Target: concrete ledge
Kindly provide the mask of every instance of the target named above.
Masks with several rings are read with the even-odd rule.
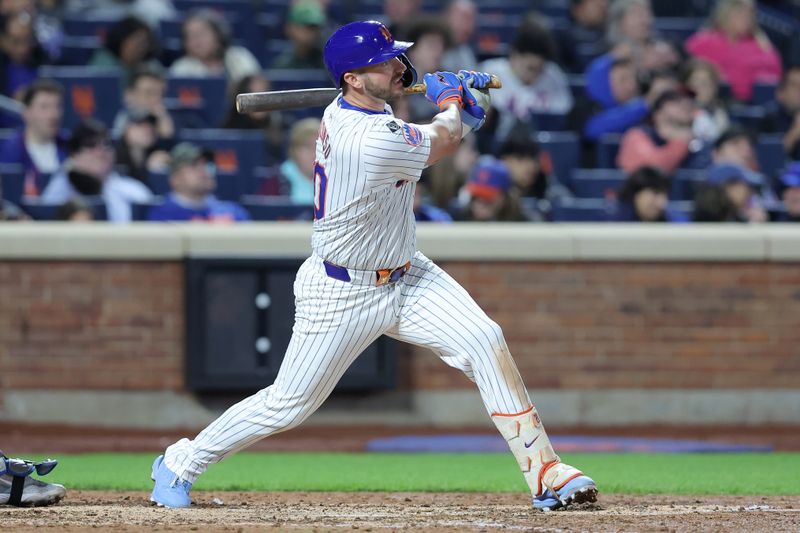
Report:
[[[35,223],[8,223],[0,224],[0,260],[175,260],[183,258],[184,254],[182,235],[173,226],[165,224],[132,224],[124,226],[106,223],[86,224],[77,224],[37,222]]]
[[[460,223],[451,225],[420,224],[417,232],[419,249],[434,260],[453,261],[740,261],[756,262],[800,260],[800,227],[785,225],[655,225],[633,224],[489,224]],[[0,225],[0,259],[63,260],[179,260],[186,257],[249,257],[304,258],[310,253],[311,223],[279,222],[230,225],[170,224],[137,223],[128,225],[39,223]]]
[[[671,261],[694,260],[729,261],[764,261],[767,257],[767,241],[763,232],[758,227],[736,226],[714,227],[683,225],[660,225],[656,226],[611,224],[575,229],[572,235],[575,240],[576,260],[630,260]]]
[[[531,392],[531,396],[546,423],[556,426],[626,426],[664,424],[690,425],[694,424],[752,426],[768,424],[800,425],[800,389],[705,390],[653,389],[569,390],[546,389]],[[203,427],[236,401],[210,409],[197,402],[191,395],[167,392],[4,390],[0,420],[6,421],[141,428]],[[391,392],[380,401],[365,396],[356,402],[339,402],[335,396],[305,422],[305,426],[372,425],[459,427],[490,424],[489,417],[477,390],[466,389],[449,391],[418,391],[411,393]]]
[[[311,242],[312,224],[303,222],[279,222],[275,223],[251,223],[232,226],[187,224],[178,226],[185,243],[186,256],[219,257],[233,256],[240,257],[304,258],[311,254]]]

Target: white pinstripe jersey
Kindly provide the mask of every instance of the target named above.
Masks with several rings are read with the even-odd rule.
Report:
[[[394,117],[388,104],[383,113],[355,107],[339,97],[325,109],[316,145],[315,184],[315,219],[313,227],[312,248],[317,255],[334,264],[358,270],[374,270],[401,266],[412,258],[416,247],[413,202],[415,185],[425,167],[430,151],[430,136],[418,128]]]

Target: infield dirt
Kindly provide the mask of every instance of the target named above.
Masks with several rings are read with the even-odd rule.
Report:
[[[196,504],[191,509],[169,510],[149,505],[147,492],[70,491],[63,502],[53,507],[27,509],[0,507],[0,520],[3,530],[22,532],[49,530],[70,532],[108,530],[131,532],[158,531],[355,531],[492,532],[497,531],[576,532],[588,531],[761,532],[800,532],[800,497],[719,496],[703,497],[601,495],[598,503],[563,511],[544,513],[532,510],[525,494],[423,493],[285,493],[198,492],[195,496]]]

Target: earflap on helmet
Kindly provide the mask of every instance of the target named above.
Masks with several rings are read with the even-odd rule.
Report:
[[[415,84],[416,84],[418,77],[417,72],[413,65],[409,59],[406,54],[400,54],[398,57],[405,66],[407,67],[402,77],[402,82],[403,86],[407,88]]]

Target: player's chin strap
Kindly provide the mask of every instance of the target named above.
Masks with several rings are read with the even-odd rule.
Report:
[[[0,475],[4,475],[9,474],[12,478],[12,485],[8,504],[15,506],[21,506],[25,479],[35,471],[38,475],[43,476],[51,472],[58,464],[58,460],[48,459],[38,462],[15,458],[9,458],[0,452]]]
[[[492,419],[499,431],[507,441],[512,452],[519,464],[528,485],[534,497],[541,496],[548,488],[555,493],[571,480],[583,474],[575,469],[560,462],[560,458],[556,455],[545,431],[535,407],[531,407],[519,414],[505,414],[493,413]]]

